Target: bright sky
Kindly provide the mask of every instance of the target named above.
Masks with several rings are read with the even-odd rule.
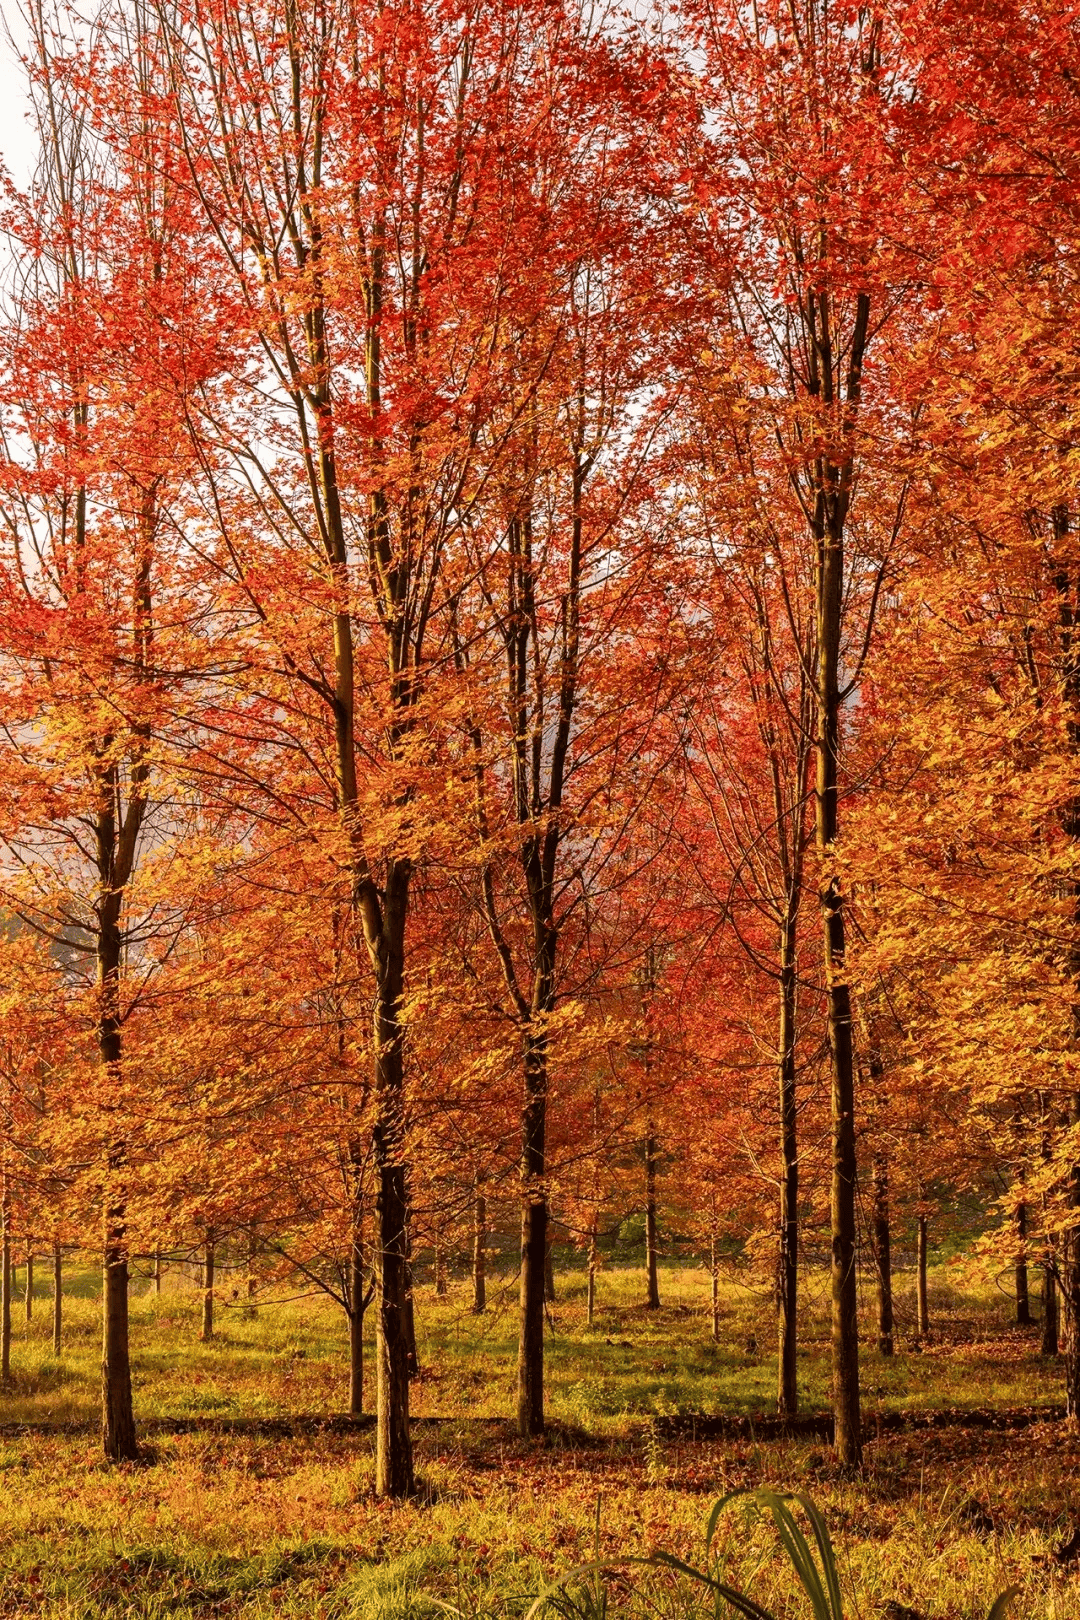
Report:
[[[16,4],[6,3],[0,9],[0,157],[6,170],[18,185],[25,185],[29,179],[35,155],[34,145],[26,118],[28,103],[23,72],[8,36],[20,43],[26,36],[25,25]]]

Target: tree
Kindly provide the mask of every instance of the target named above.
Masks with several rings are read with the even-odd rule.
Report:
[[[837,1449],[844,1464],[857,1465],[861,1455],[856,1298],[855,1074],[850,977],[846,956],[845,898],[836,866],[845,707],[857,687],[860,650],[869,637],[876,595],[903,513],[904,491],[885,475],[885,459],[868,454],[885,416],[887,391],[866,392],[864,374],[868,345],[897,307],[897,285],[908,271],[903,249],[906,228],[893,213],[902,197],[888,143],[892,78],[903,62],[888,18],[862,11],[852,22],[810,0],[802,7],[704,8],[697,14],[706,63],[702,92],[710,117],[701,171],[715,243],[714,284],[732,299],[755,381],[756,407],[770,420],[802,522],[814,579],[813,663],[816,854],[832,1085],[833,1145],[832,1206],[833,1383]],[[853,513],[856,489],[866,512],[862,524]]]
[[[11,692],[4,777],[4,837],[14,859],[6,902],[26,923],[93,970],[80,972],[83,1014],[93,1029],[99,1063],[92,1085],[98,1194],[104,1215],[103,1443],[107,1457],[126,1460],[136,1454],[129,1365],[127,1185],[132,1151],[124,1044],[126,1024],[144,998],[149,945],[174,933],[178,914],[159,894],[151,845],[160,851],[183,836],[184,818],[174,798],[168,763],[188,694],[187,678],[204,659],[191,632],[202,605],[173,534],[188,464],[180,448],[186,398],[216,364],[216,334],[192,266],[186,201],[161,179],[154,129],[131,103],[117,118],[108,152],[90,132],[98,89],[107,100],[100,33],[81,44],[75,27],[36,4],[29,9],[34,53],[30,66],[42,165],[29,193],[9,213],[9,238],[23,257],[3,334],[4,514],[6,537],[0,630]],[[140,98],[152,93],[144,38],[137,25],[125,40]]]

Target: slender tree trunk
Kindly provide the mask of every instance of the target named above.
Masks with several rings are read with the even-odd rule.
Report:
[[[590,1230],[588,1257],[587,1303],[587,1325],[592,1328],[595,1318],[596,1286],[597,1258],[597,1225],[594,1217]]]
[[[121,1191],[110,1191],[106,1206],[103,1274],[102,1440],[106,1457],[113,1461],[134,1461],[138,1455],[134,1423],[130,1369],[128,1303],[129,1278],[126,1239],[126,1210]],[[126,1157],[115,1148],[110,1158],[111,1181],[114,1189],[120,1186]]]
[[[714,1233],[711,1240],[710,1253],[711,1287],[711,1323],[712,1339],[714,1343],[718,1343],[720,1339],[719,1271],[716,1238]]]
[[[781,927],[780,962],[779,1090],[780,1099],[782,1166],[780,1217],[780,1241],[777,1270],[778,1344],[777,1410],[781,1417],[793,1417],[798,1411],[797,1365],[798,1208],[799,1174],[797,1139],[795,1037],[796,995],[795,916],[790,901]]]
[[[443,1252],[441,1238],[438,1233],[435,1238],[434,1261],[435,1285],[436,1297],[445,1298],[448,1292],[448,1288],[443,1259]]]
[[[544,1295],[545,1303],[551,1304],[556,1302],[556,1290],[554,1270],[553,1245],[550,1235],[550,1214],[549,1212],[548,1229],[549,1234],[545,1249],[544,1276]]]
[[[1062,1287],[1064,1330],[1062,1351],[1066,1391],[1066,1420],[1073,1425],[1080,1423],[1080,1226],[1075,1226],[1062,1234],[1062,1249],[1064,1260]],[[1080,1164],[1073,1168],[1070,1180],[1069,1201],[1073,1208],[1080,1208]],[[1074,1094],[1070,1107],[1070,1125],[1080,1126],[1080,1094]]]
[[[859,1467],[862,1455],[858,1347],[857,1285],[856,1156],[854,1117],[854,1071],[850,990],[846,978],[843,909],[838,878],[827,877],[822,890],[825,945],[829,1041],[832,1060],[832,1121],[833,1163],[831,1193],[832,1266],[831,1270],[833,1399],[836,1449],[843,1465]],[[835,840],[835,819],[824,841],[822,860],[828,860]],[[835,796],[835,780],[825,785],[825,793]],[[837,717],[834,709],[829,731],[835,732]],[[836,746],[833,742],[819,757],[825,757]]]
[[[1059,1351],[1059,1316],[1057,1288],[1053,1260],[1044,1263],[1042,1283],[1042,1311],[1041,1354],[1056,1357]]]
[[[138,1455],[132,1400],[129,1339],[129,1280],[125,1187],[127,1152],[123,1138],[114,1137],[107,1150],[103,1254],[102,1406],[102,1440],[105,1457],[111,1461],[135,1461]],[[98,1033],[100,1057],[113,1094],[111,1106],[120,1109],[121,1029],[118,1008],[121,952],[120,893],[107,893],[102,903],[98,942],[99,990],[103,1001]],[[114,842],[110,812],[102,811],[98,817],[99,867],[104,873],[111,870]]]
[[[474,1220],[472,1269],[473,1287],[472,1312],[481,1315],[486,1309],[486,1258],[487,1226],[486,1197],[481,1189],[483,1183],[478,1177],[474,1208]]]
[[[60,1243],[56,1242],[53,1248],[52,1289],[52,1335],[54,1357],[60,1357],[62,1344],[62,1249]]]
[[[339,799],[346,831],[353,843],[353,910],[360,922],[375,981],[373,1058],[374,1118],[372,1141],[376,1185],[374,1251],[376,1290],[375,1358],[376,1366],[375,1492],[378,1498],[402,1499],[415,1490],[409,1412],[409,1345],[406,1337],[408,1285],[408,1218],[402,1013],[411,860],[397,853],[388,857],[378,885],[373,876],[359,835],[355,732],[355,675],[350,566],[332,436],[327,434],[320,458],[320,482],[325,502],[327,552],[339,598],[334,615],[335,696],[334,707]],[[403,602],[410,587],[409,563],[392,535],[387,496],[377,476],[384,463],[381,352],[387,223],[381,200],[371,226],[368,251],[365,389],[371,427],[368,451],[376,478],[368,499],[367,540],[374,605],[383,625],[390,682],[391,752],[398,759],[411,725],[419,649],[410,639]],[[329,368],[321,306],[319,311],[320,425],[332,426]]]
[[[26,1255],[25,1304],[25,1319],[27,1324],[31,1324],[33,1313],[34,1281],[34,1254],[28,1244]]]
[[[249,1235],[246,1254],[246,1272],[245,1285],[246,1301],[244,1311],[245,1317],[252,1317],[256,1315],[257,1308],[254,1302],[257,1291],[257,1278],[255,1264],[257,1253],[257,1247],[254,1235]]]
[[[649,1310],[659,1309],[660,1303],[658,1275],[657,1192],[658,1143],[654,1123],[650,1120],[647,1126],[645,1142],[645,1189],[646,1193],[645,1214],[646,1276],[647,1287],[646,1305]]]
[[[925,1336],[929,1331],[927,1265],[928,1231],[928,1218],[920,1213],[917,1223],[917,1325],[920,1336]]]
[[[1017,1209],[1017,1227],[1018,1247],[1015,1271],[1016,1320],[1018,1326],[1029,1326],[1031,1322],[1028,1270],[1026,1256],[1027,1222],[1027,1211],[1025,1203],[1021,1202]]]
[[[1063,551],[1054,562],[1058,597],[1062,676],[1069,709],[1067,736],[1074,761],[1080,757],[1080,581],[1067,550],[1072,527],[1069,509],[1063,503],[1052,510],[1053,543]],[[1080,1422],[1080,1224],[1069,1226],[1061,1235],[1061,1303],[1064,1329],[1063,1344],[1067,1421],[1074,1426]],[[1073,993],[1070,1042],[1074,1051],[1080,1050],[1080,881],[1071,882],[1073,934],[1067,954]],[[1080,796],[1075,796],[1066,804],[1062,819],[1064,833],[1075,848],[1080,842]],[[1069,1207],[1080,1212],[1080,1160],[1072,1166],[1067,1192]],[[1080,1124],[1080,1094],[1074,1093],[1069,1104],[1068,1123],[1074,1128]]]
[[[203,1287],[201,1340],[205,1343],[210,1342],[214,1336],[215,1253],[215,1241],[213,1228],[206,1233],[203,1264]]]
[[[877,1281],[878,1347],[880,1354],[891,1356],[894,1352],[894,1331],[888,1165],[885,1158],[880,1155],[875,1158],[873,1178],[873,1206],[874,1250]]]
[[[408,1253],[408,1207],[405,1156],[401,1010],[404,982],[404,949],[409,867],[397,861],[388,875],[383,922],[377,953],[380,967],[375,1028],[375,1089],[376,1115],[373,1138],[377,1185],[376,1210],[376,1275],[377,1297],[376,1340],[376,1496],[402,1499],[414,1493],[414,1482],[409,1413],[409,1346],[407,1338]]]
[[[160,1245],[155,1247],[152,1266],[153,1291],[155,1296],[160,1296],[162,1288],[162,1255]]]
[[[0,1235],[0,1379],[6,1384],[10,1379],[12,1275],[9,1200],[5,1173],[0,1221],[2,1228]]]
[[[528,1439],[544,1432],[544,1362],[543,1341],[548,1212],[544,1179],[546,1168],[546,1034],[529,1025],[525,1034],[521,1177],[523,1195],[521,1241],[520,1320],[517,1405],[519,1433]]]
[[[414,1277],[412,1242],[412,1198],[408,1174],[406,1170],[405,1184],[406,1198],[405,1272],[404,1281],[403,1326],[406,1348],[407,1370],[410,1381],[419,1376],[419,1364],[415,1323]]]
[[[838,831],[838,771],[840,744],[840,657],[844,594],[844,534],[853,485],[851,453],[837,464],[820,455],[813,472],[817,652],[815,830],[819,869],[819,900],[822,919],[828,1038],[831,1061],[832,1170],[830,1203],[832,1246],[832,1368],[835,1444],[842,1465],[859,1467],[862,1455],[858,1356],[855,1093],[851,995],[846,966],[844,895],[834,864]],[[811,390],[828,406],[839,406],[839,351],[835,352],[828,293],[810,293],[807,309],[812,349]],[[870,313],[868,294],[858,294],[848,355],[843,418],[846,425],[853,423],[860,396],[862,367]]]
[[[408,1395],[409,1374],[404,1302],[406,1287],[405,1235],[406,1201],[404,1165],[392,1161],[384,1146],[385,1138],[380,1131],[375,1153],[385,1155],[385,1163],[380,1167],[376,1209],[379,1240],[377,1255],[376,1386],[377,1407],[376,1494],[381,1497],[402,1498],[414,1493]]]
[[[348,1285],[350,1366],[349,1389],[349,1414],[356,1416],[363,1414],[363,1334],[365,1310],[365,1291],[361,1215],[354,1210],[352,1243],[350,1248]]]

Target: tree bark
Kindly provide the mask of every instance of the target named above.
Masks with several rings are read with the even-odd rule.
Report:
[[[26,1255],[25,1304],[25,1319],[27,1324],[31,1323],[33,1314],[34,1280],[34,1254],[28,1244]]]
[[[1061,1306],[1064,1330],[1063,1343],[1067,1421],[1073,1426],[1080,1422],[1080,1161],[1072,1165],[1067,1187],[1067,1200],[1071,1209],[1078,1212],[1078,1224],[1071,1224],[1061,1233]],[[1064,692],[1069,705],[1067,737],[1074,760],[1080,757],[1080,584],[1070,555],[1055,557],[1055,580],[1058,597],[1061,658]],[[1072,936],[1066,956],[1072,991],[1070,1043],[1074,1051],[1080,1049],[1080,882],[1074,879],[1070,885],[1072,904]],[[1060,503],[1051,513],[1054,548],[1067,548],[1072,527],[1068,506]],[[1075,848],[1080,842],[1080,795],[1068,800],[1062,818],[1063,831]],[[1080,1126],[1080,1094],[1074,1093],[1070,1100],[1068,1116],[1070,1127]]]
[[[245,1317],[251,1318],[256,1315],[257,1308],[254,1302],[257,1291],[257,1278],[255,1268],[255,1262],[257,1254],[257,1247],[254,1235],[249,1235],[246,1253],[246,1266],[245,1289],[246,1300],[244,1310]]]
[[[711,1238],[710,1255],[711,1285],[711,1325],[712,1339],[714,1343],[719,1343],[720,1335],[719,1278],[719,1270],[716,1240],[715,1235]]]
[[[102,1443],[106,1457],[112,1461],[135,1461],[138,1455],[133,1412],[129,1349],[128,1297],[129,1280],[126,1241],[125,1206],[121,1194],[112,1192],[106,1205],[103,1267]],[[110,1168],[115,1182],[125,1162],[122,1157],[114,1155]]]
[[[350,1250],[348,1287],[350,1364],[349,1391],[349,1414],[355,1416],[363,1414],[363,1331],[366,1304],[362,1239],[358,1217],[354,1213],[353,1236]]]
[[[917,1326],[920,1337],[929,1333],[927,1262],[928,1234],[928,1218],[920,1213],[917,1223]]]
[[[411,1239],[407,1228],[405,1276],[405,1294],[403,1308],[403,1328],[406,1346],[407,1373],[410,1380],[419,1377],[419,1363],[415,1323],[415,1306],[411,1249]],[[406,1180],[406,1195],[408,1200],[408,1184]],[[407,1213],[407,1222],[410,1217]]]
[[[521,1238],[521,1265],[517,1411],[519,1434],[528,1439],[544,1432],[544,1359],[543,1340],[548,1212],[544,1179],[546,1168],[546,1034],[528,1026],[525,1035],[521,1176],[523,1196]]]
[[[52,1289],[52,1336],[54,1357],[60,1357],[62,1344],[62,1249],[60,1243],[56,1242],[53,1248]]]
[[[1064,1261],[1062,1281],[1062,1297],[1064,1328],[1062,1351],[1066,1391],[1066,1420],[1074,1426],[1080,1423],[1080,1226],[1073,1226],[1062,1234],[1062,1250]],[[1071,1207],[1080,1209],[1080,1164],[1073,1168],[1070,1180],[1069,1199]],[[1080,1126],[1080,1095],[1074,1094],[1070,1106],[1070,1125]]]
[[[388,872],[380,935],[368,946],[378,967],[378,990],[375,1013],[375,1117],[373,1141],[377,1191],[375,1248],[377,1300],[376,1331],[376,1496],[400,1499],[412,1495],[415,1490],[409,1417],[409,1347],[407,1338],[408,1208],[405,1157],[401,1010],[404,985],[405,922],[411,868],[396,860]]]
[[[894,1324],[892,1278],[888,1164],[885,1158],[880,1155],[875,1158],[873,1178],[873,1213],[875,1265],[877,1280],[878,1348],[881,1354],[889,1356],[894,1355]]]
[[[587,1292],[587,1325],[592,1328],[595,1318],[596,1286],[597,1258],[597,1226],[594,1218],[590,1231],[588,1257]]]
[[[832,1369],[835,1445],[840,1461],[846,1467],[860,1466],[862,1454],[858,1355],[856,1182],[855,1083],[851,996],[846,967],[844,898],[839,876],[833,868],[838,832],[838,779],[841,703],[839,676],[844,595],[844,539],[853,486],[853,452],[848,444],[846,457],[836,462],[820,453],[812,471],[817,644],[815,830],[819,867],[819,899],[822,922],[828,1037],[831,1065],[832,1170],[830,1207],[832,1246]],[[804,317],[809,328],[811,371],[808,389],[828,407],[840,409],[843,434],[851,434],[861,392],[861,375],[869,321],[869,295],[862,291],[856,299],[843,404],[838,379],[841,356],[835,349],[829,293],[810,291]]]
[[[12,1273],[9,1201],[5,1174],[0,1222],[2,1229],[0,1233],[0,1379],[6,1384],[10,1379]]]
[[[556,1297],[556,1290],[554,1270],[553,1245],[550,1235],[550,1212],[549,1215],[549,1234],[545,1249],[544,1290],[545,1303],[550,1304],[555,1303]]]
[[[854,1118],[854,1062],[850,989],[846,975],[845,928],[842,893],[838,877],[829,871],[837,834],[837,771],[839,708],[837,675],[842,584],[842,565],[839,541],[828,535],[821,542],[819,572],[821,576],[819,628],[820,666],[818,767],[817,771],[818,849],[822,871],[820,898],[823,926],[829,1048],[832,1062],[831,1111],[832,1130],[831,1227],[832,1373],[835,1443],[840,1462],[847,1467],[860,1466],[862,1454],[858,1348],[856,1249],[856,1152]]]
[[[202,1317],[201,1338],[204,1343],[210,1342],[214,1336],[215,1253],[215,1242],[213,1228],[207,1231],[204,1247]]]
[[[645,1217],[646,1275],[647,1288],[646,1305],[649,1310],[659,1309],[658,1268],[657,1200],[656,1188],[657,1180],[658,1145],[654,1123],[650,1120],[647,1127],[645,1142],[645,1188],[646,1194]]]
[[[1028,1272],[1026,1254],[1027,1222],[1026,1204],[1022,1200],[1017,1209],[1017,1224],[1018,1248],[1015,1269],[1016,1322],[1018,1326],[1030,1326],[1031,1320]]]
[[[1057,1357],[1059,1349],[1059,1315],[1057,1289],[1054,1262],[1050,1260],[1044,1264],[1042,1286],[1042,1325],[1040,1350],[1043,1355]]]
[[[102,1445],[109,1461],[135,1461],[138,1455],[132,1400],[129,1339],[129,1276],[124,1180],[127,1161],[126,1143],[114,1136],[107,1150],[103,1256],[102,1390]],[[120,893],[107,891],[100,905],[98,944],[99,989],[102,1005],[98,1031],[100,1058],[113,1094],[109,1107],[120,1107],[121,1029],[118,1006],[122,943],[119,923]],[[105,873],[112,868],[116,833],[110,829],[111,813],[103,810],[98,816],[99,867]]]
[[[780,1096],[782,1168],[780,1215],[780,1240],[777,1271],[778,1349],[777,1411],[781,1417],[793,1417],[798,1411],[797,1365],[798,1208],[799,1178],[797,1135],[795,1039],[796,993],[795,910],[789,901],[781,924],[780,957],[779,1090]],[[717,1284],[714,1258],[714,1291]]]
[[[162,1256],[160,1246],[157,1246],[154,1252],[152,1270],[153,1291],[156,1296],[160,1296],[162,1287]]]
[[[481,1187],[484,1183],[478,1178],[474,1207],[474,1221],[472,1271],[473,1289],[472,1310],[474,1314],[482,1314],[486,1308],[486,1252],[487,1232],[486,1199]]]

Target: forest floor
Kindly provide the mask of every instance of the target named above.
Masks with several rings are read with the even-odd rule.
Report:
[[[861,1365],[869,1437],[862,1476],[843,1478],[822,1438],[778,1439],[748,1419],[774,1410],[773,1323],[768,1299],[732,1281],[724,1285],[720,1344],[711,1343],[705,1272],[671,1267],[662,1274],[662,1310],[643,1310],[640,1268],[602,1271],[596,1324],[586,1326],[582,1273],[561,1275],[547,1346],[551,1432],[542,1446],[524,1446],[512,1429],[515,1353],[512,1279],[492,1287],[492,1307],[481,1319],[468,1314],[466,1283],[453,1281],[444,1301],[423,1285],[416,1296],[421,1376],[412,1388],[420,1498],[403,1506],[373,1500],[371,1428],[332,1421],[345,1396],[345,1357],[342,1313],[318,1297],[266,1304],[248,1316],[224,1286],[214,1343],[198,1343],[198,1296],[190,1279],[171,1275],[157,1300],[138,1283],[131,1299],[136,1409],[148,1456],[144,1466],[105,1468],[97,1444],[99,1324],[93,1273],[73,1273],[65,1300],[65,1352],[54,1360],[44,1277],[30,1327],[16,1321],[11,1388],[0,1396],[0,1614],[54,1617],[309,1617],[313,1620],[400,1620],[523,1615],[547,1579],[592,1556],[598,1503],[601,1556],[614,1559],[660,1547],[699,1562],[710,1503],[727,1489],[764,1483],[807,1492],[824,1510],[838,1551],[848,1620],[878,1620],[901,1604],[925,1620],[985,1620],[995,1594],[1018,1584],[1013,1620],[1080,1620],[1080,1565],[1053,1556],[1080,1523],[1080,1440],[1060,1423],[1061,1367],[1039,1356],[1037,1331],[1010,1327],[1011,1302],[989,1284],[965,1283],[945,1266],[931,1274],[932,1337],[919,1350],[903,1325],[893,1359],[866,1348]],[[775,1534],[734,1506],[722,1522],[718,1546],[726,1577],[783,1617],[808,1614],[776,1552]],[[606,1577],[607,1616],[662,1620],[713,1620],[713,1605],[675,1576],[621,1569]],[[804,1411],[827,1407],[828,1343],[824,1296],[809,1290],[800,1370]],[[563,1620],[602,1620],[581,1582]],[[727,1436],[691,1420],[689,1413],[742,1416]],[[904,1412],[903,1427],[879,1428],[874,1414]]]

